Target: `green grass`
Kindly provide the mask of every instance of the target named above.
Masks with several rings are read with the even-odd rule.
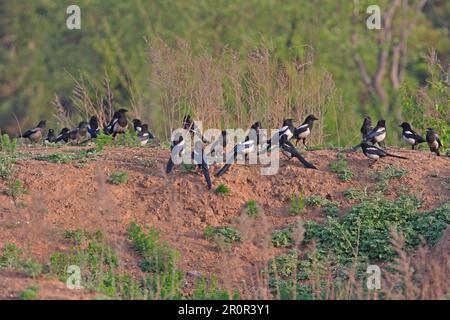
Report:
[[[338,174],[340,179],[341,180],[346,182],[351,181],[354,176],[353,172],[348,168],[348,164],[344,154],[342,153],[338,153],[337,158],[338,156],[338,160],[331,162],[329,166],[331,171]]]
[[[0,269],[3,268],[15,268],[19,266],[20,264],[20,257],[22,254],[22,250],[14,244],[12,243],[6,243],[2,249],[2,253],[0,257]]]
[[[182,172],[185,173],[191,173],[195,172],[196,166],[193,164],[188,164],[182,163],[181,166]]]
[[[35,278],[42,274],[43,270],[43,265],[31,258],[29,258],[21,262],[20,267],[20,271],[28,277]]]
[[[23,195],[28,193],[27,189],[24,186],[22,181],[18,179],[14,179],[16,180],[9,181],[7,185],[7,187],[6,194],[11,197],[13,198],[14,202],[16,202],[19,197]]]
[[[295,195],[293,194],[291,197],[291,204],[289,210],[288,209],[289,214],[295,216],[303,213],[304,212],[305,204],[305,200],[302,195],[303,194]]]
[[[18,299],[23,300],[36,300],[38,297],[38,293],[39,287],[36,285],[29,287],[25,290],[19,293],[18,295]]]
[[[4,134],[0,136],[0,150],[1,152],[5,152],[11,154],[12,154],[16,153],[17,147],[17,139],[10,139],[10,137],[6,134]]]
[[[110,175],[108,180],[110,184],[118,185],[126,183],[128,180],[128,172],[124,171],[122,172],[112,172]]]
[[[248,200],[245,206],[245,210],[248,216],[253,217],[255,218],[259,216],[261,210],[256,200]]]
[[[241,241],[241,238],[238,231],[231,227],[217,227],[207,226],[204,231],[204,235],[207,240],[214,241],[218,248],[222,250],[230,250],[232,244]]]
[[[324,207],[329,205],[333,203],[329,200],[321,196],[310,196],[305,199],[305,202],[306,206],[313,207]]]
[[[12,157],[0,154],[0,178],[3,180],[7,180],[11,178],[15,173],[15,169],[14,167],[15,161]]]
[[[223,195],[222,196],[229,194],[231,191],[229,187],[224,184],[219,184],[217,188],[216,188],[214,192],[219,195]]]
[[[365,190],[360,190],[353,188],[348,188],[350,189],[345,190],[343,194],[346,199],[351,200],[357,200],[361,201],[368,198],[367,188],[363,189]]]

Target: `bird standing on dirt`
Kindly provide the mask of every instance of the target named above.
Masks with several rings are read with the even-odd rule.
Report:
[[[249,152],[250,153],[254,150],[255,146],[255,140],[250,140],[249,136],[247,136],[244,142],[239,143],[235,145],[232,152],[227,156],[227,160],[225,164],[220,170],[216,172],[215,176],[218,177],[222,175],[228,171],[231,166],[236,160],[239,155],[244,155],[244,156],[247,162],[248,156]]]
[[[295,138],[296,138],[296,146],[301,139],[305,148],[306,148],[306,139],[310,134],[313,126],[313,122],[319,119],[312,115],[308,115],[304,122],[299,126],[300,127],[295,128],[293,133]]]
[[[378,145],[385,140],[386,136],[386,128],[385,121],[386,120],[382,119],[377,122],[377,123],[376,127],[368,133],[366,138],[363,142],[370,142],[375,145],[376,144]]]
[[[138,133],[142,131],[142,125],[141,120],[138,119],[134,119],[132,120],[134,131]]]
[[[113,117],[108,125],[105,127],[104,132],[105,134],[110,135],[112,134],[114,137],[119,133],[125,133],[127,128],[128,128],[128,121],[126,117],[126,113],[129,111],[125,109],[119,109],[118,111],[114,112]]]
[[[141,146],[145,146],[149,140],[150,139],[154,139],[154,137],[148,130],[148,126],[147,124],[143,124],[141,127],[141,129],[138,133],[138,138],[140,141]]]
[[[41,120],[38,125],[34,128],[27,131],[19,137],[24,138],[28,138],[31,142],[35,143],[39,141],[42,138],[43,134],[43,130],[45,129],[46,125],[46,120]]]
[[[434,128],[427,128],[426,139],[428,145],[430,149],[430,151],[436,153],[437,156],[440,156],[440,152],[439,150],[442,146],[442,144],[438,136],[433,129]]]
[[[56,137],[54,131],[55,130],[50,128],[48,131],[46,139],[45,138],[44,143],[54,143],[56,141]]]
[[[363,121],[363,122],[362,126],[360,130],[363,142],[365,140],[366,140],[368,133],[373,129],[372,127],[371,120],[370,116],[366,116]]]
[[[279,147],[283,154],[287,156],[289,160],[294,157],[298,159],[302,164],[305,168],[314,169],[318,169],[314,165],[305,160],[298,150],[294,146],[290,141],[293,137],[295,128],[293,124],[293,119],[284,119],[282,127],[278,132],[278,141],[274,141],[276,134],[271,139],[267,141],[267,148],[268,152],[272,146],[272,144],[277,143]]]
[[[393,157],[401,159],[408,159],[405,157],[399,156],[391,154],[375,146],[369,144],[365,142],[364,141],[361,145],[364,155],[365,155],[370,159],[374,160],[372,164],[374,164],[379,158],[388,157]]]
[[[88,129],[89,135],[90,133],[91,138],[97,138],[97,137],[100,133],[100,131],[98,119],[96,116],[92,116],[89,121]]]
[[[91,140],[91,136],[88,129],[89,128],[89,124],[87,122],[83,121],[81,122],[80,122],[77,128],[72,129],[69,133],[68,137],[70,141],[75,143],[77,144],[81,144]]]
[[[407,122],[404,122],[398,126],[403,128],[402,129],[402,137],[404,141],[411,145],[413,151],[414,149],[415,151],[415,146],[416,146],[421,143],[425,142],[425,139],[419,135],[412,129],[410,124]]]
[[[61,141],[62,141],[67,143],[69,139],[69,135],[70,129],[65,127],[65,128],[62,129],[57,137],[56,136],[55,142],[57,143]]]

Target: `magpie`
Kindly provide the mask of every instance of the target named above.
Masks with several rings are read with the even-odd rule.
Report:
[[[411,145],[413,151],[414,149],[415,151],[415,146],[416,146],[421,143],[425,142],[425,139],[419,135],[412,129],[410,124],[407,122],[404,122],[398,126],[402,127],[403,131],[402,133],[402,137],[404,141]]]
[[[370,116],[366,116],[363,121],[363,122],[362,126],[360,130],[362,137],[363,142],[365,140],[366,140],[368,133],[373,129],[372,127],[371,120]]]
[[[138,137],[140,141],[141,146],[145,146],[149,140],[149,139],[153,139],[154,137],[148,130],[148,126],[147,124],[143,124],[141,127],[141,129],[138,133]]]
[[[54,131],[55,130],[50,128],[48,131],[46,139],[43,141],[46,143],[54,143],[56,141],[56,137]]]
[[[210,142],[206,140],[203,135],[200,131],[199,129],[192,120],[190,116],[189,115],[185,115],[183,119],[183,129],[188,130],[191,134],[192,137],[195,136],[199,137],[203,143],[207,144]]]
[[[430,151],[436,153],[437,156],[440,156],[440,152],[439,150],[442,146],[442,144],[438,136],[433,129],[434,128],[427,128],[426,139],[428,145],[430,149]]]
[[[212,188],[212,184],[211,179],[209,173],[208,166],[204,158],[203,150],[202,145],[197,144],[194,149],[191,153],[191,159],[195,160],[196,164],[201,170],[203,174],[209,190]],[[172,155],[177,154],[181,157],[185,151],[185,141],[181,135],[178,140],[172,141],[171,148],[171,155],[168,162],[166,166],[166,172],[167,174],[171,172],[174,166],[174,162],[172,160]]]
[[[55,142],[58,142],[63,141],[67,143],[68,142],[70,129],[68,128],[63,128],[60,132],[58,136],[56,137]]]
[[[361,143],[361,147],[364,154],[365,155],[370,159],[374,160],[373,164],[374,163],[380,158],[387,157],[393,157],[401,159],[408,159],[405,157],[399,156],[391,154],[383,150],[382,149],[372,145],[370,145],[366,142],[362,142],[364,143]]]
[[[132,121],[134,129],[134,131],[139,133],[140,132],[141,132],[143,128],[142,129],[142,125],[141,120],[137,119],[133,119]]]
[[[32,142],[34,143],[38,141],[42,138],[43,134],[43,130],[45,129],[46,125],[46,120],[41,120],[38,125],[34,128],[27,131],[20,136],[22,138],[27,138]]]
[[[87,122],[83,121],[79,123],[78,127],[75,128],[70,131],[68,135],[68,139],[71,141],[75,142],[76,144],[80,144],[88,141],[91,140],[91,136],[88,129],[89,128],[89,124]]]
[[[232,152],[228,157],[228,159],[225,164],[221,169],[216,172],[215,176],[218,177],[222,175],[228,171],[232,164],[232,162],[236,161],[238,155],[244,155],[247,161],[248,154],[252,152],[254,150],[255,146],[255,140],[251,140],[249,136],[247,136],[244,142],[239,143],[235,145]]]
[[[269,151],[273,142],[277,142],[279,147],[283,154],[287,156],[290,160],[294,157],[298,159],[302,164],[305,168],[314,169],[318,169],[314,165],[305,160],[298,150],[294,146],[290,141],[293,137],[295,128],[293,124],[293,119],[285,119],[282,124],[282,128],[279,129],[278,134],[278,141],[273,141],[275,137],[274,135],[269,141],[268,139],[267,143]]]
[[[120,133],[125,133],[128,127],[128,121],[126,115],[126,113],[129,111],[125,109],[120,109],[117,114],[117,118],[116,119],[113,123],[111,130],[113,137],[117,137],[115,136]]]
[[[378,144],[383,141],[385,140],[386,134],[386,128],[385,121],[386,120],[382,119],[377,122],[377,126],[367,133],[366,139],[362,140],[366,142],[370,141],[373,144]]]
[[[98,119],[96,116],[92,116],[89,121],[88,129],[89,135],[90,133],[91,138],[97,138],[97,137],[100,133],[100,131]]]
[[[306,139],[310,134],[313,126],[313,122],[319,119],[312,115],[308,115],[303,123],[298,127],[294,129],[294,136],[296,139],[296,146],[301,139],[306,149]]]

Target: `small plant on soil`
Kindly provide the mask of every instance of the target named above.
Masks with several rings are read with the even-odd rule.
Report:
[[[17,199],[28,192],[26,188],[23,186],[23,182],[21,180],[17,179],[14,180],[9,182],[7,186],[7,190],[6,191],[7,195],[13,198],[14,203],[16,203]]]
[[[231,227],[217,227],[207,226],[204,231],[204,235],[207,240],[211,240],[215,242],[219,249],[224,250],[228,250],[231,248],[231,244],[235,242],[240,242],[241,238],[237,230]]]
[[[193,164],[188,164],[182,163],[181,168],[183,173],[191,173],[195,172],[196,166]]]
[[[4,134],[0,136],[0,151],[8,153],[13,154],[16,152],[17,146],[17,141],[18,140],[14,139],[11,140],[7,134]]]
[[[15,172],[14,167],[14,161],[11,157],[2,155],[0,153],[0,177],[2,180],[6,180],[13,176]]]
[[[108,181],[112,184],[117,185],[123,184],[127,182],[128,180],[128,172],[124,171],[122,172],[112,172],[110,176]]]
[[[136,132],[131,128],[124,133],[125,134],[120,134],[116,136],[116,140],[112,142],[114,146],[125,147],[140,147],[141,145],[138,136],[137,132]]]
[[[364,190],[359,190],[354,188],[350,188],[346,190],[345,190],[343,194],[346,199],[351,200],[357,200],[361,201],[368,198],[367,189],[366,187]]]
[[[260,208],[256,201],[254,200],[248,200],[245,206],[245,210],[248,216],[253,217],[258,217],[260,213]]]
[[[338,174],[339,174],[340,181],[341,180],[346,182],[351,180],[352,179],[354,175],[352,171],[348,168],[348,164],[344,154],[340,153],[338,153],[337,158],[338,156],[338,160],[331,162],[329,166],[331,171]]]
[[[43,268],[42,264],[31,258],[29,258],[21,262],[20,267],[20,271],[24,273],[27,277],[35,278],[42,274],[43,270]]]
[[[39,288],[37,285],[32,285],[34,286],[29,287],[25,290],[19,293],[18,298],[18,299],[23,300],[36,300],[38,296],[38,292]]]
[[[303,194],[300,194],[297,196],[293,194],[291,197],[291,205],[289,209],[289,214],[294,216],[303,213],[305,206],[305,200],[302,195]]]
[[[314,207],[323,207],[331,204],[332,202],[329,200],[323,197],[319,196],[311,196],[305,199],[305,203],[307,206]]]
[[[145,168],[151,169],[152,168],[156,168],[157,164],[157,161],[154,159],[140,159],[139,162],[139,164]]]
[[[215,189],[215,193],[219,195],[225,195],[229,194],[231,190],[230,189],[229,187],[224,184],[219,184],[217,188]]]
[[[100,133],[95,140],[96,146],[96,151],[100,153],[101,152],[103,151],[105,147],[111,145],[113,141],[113,137],[111,135],[107,135],[102,132],[100,132]]]
[[[0,257],[0,268],[13,268],[17,267],[20,263],[20,257],[22,253],[22,250],[14,244],[12,243],[6,243],[2,249],[2,253]]]

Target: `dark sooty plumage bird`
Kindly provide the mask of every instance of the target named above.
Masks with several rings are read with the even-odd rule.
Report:
[[[27,138],[32,142],[34,143],[39,141],[42,138],[43,134],[43,130],[44,130],[46,126],[46,122],[45,120],[41,120],[38,125],[34,128],[27,131],[20,136],[22,138]]]
[[[415,151],[415,146],[416,146],[421,143],[425,142],[425,139],[419,135],[412,129],[410,124],[408,122],[404,122],[398,127],[402,127],[402,137],[404,141],[411,145],[413,151],[414,149]]]
[[[426,139],[426,140],[431,152],[433,152],[438,156],[440,156],[440,151],[439,151],[442,146],[442,144],[438,136],[433,129],[434,128],[427,128]]]
[[[267,141],[267,147],[269,151],[273,143],[274,144],[278,145],[282,153],[287,156],[289,160],[294,157],[298,159],[302,164],[305,168],[314,169],[318,169],[314,165],[305,160],[300,153],[290,141],[294,137],[293,131],[294,133],[295,128],[293,124],[293,119],[285,119],[283,122],[282,128],[279,129],[278,134],[278,141],[274,141],[276,134],[271,139]]]
[[[62,141],[67,143],[69,139],[69,135],[70,129],[68,128],[63,128],[60,132],[58,136],[56,137],[55,142],[59,142]]]
[[[55,130],[50,128],[48,131],[47,135],[44,141],[46,143],[54,143],[56,140],[56,136],[54,132],[54,131]]]
[[[294,134],[294,138],[296,138],[296,146],[301,139],[302,141],[304,146],[306,147],[306,139],[310,134],[313,126],[313,122],[319,119],[314,116],[315,115],[308,115],[305,120],[299,127],[295,128],[293,134]]]
[[[364,141],[361,145],[364,155],[365,155],[370,159],[374,160],[375,163],[378,159],[385,157],[393,157],[401,159],[408,159],[405,157],[399,156],[391,154],[375,146],[369,144],[365,142]]]
[[[363,121],[363,122],[362,126],[360,130],[363,142],[365,140],[366,140],[368,133],[373,129],[372,126],[371,120],[370,116],[366,116]]]
[[[134,131],[138,133],[142,131],[142,125],[141,120],[138,119],[134,119],[132,120]]]

